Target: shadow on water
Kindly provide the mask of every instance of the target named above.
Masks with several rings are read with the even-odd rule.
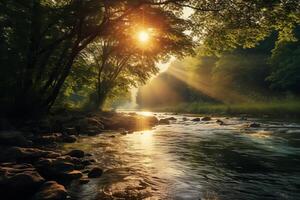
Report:
[[[112,133],[108,133],[93,137],[83,138],[77,143],[65,146],[65,148],[79,148],[93,153],[95,158],[99,161],[97,165],[106,171],[100,179],[94,179],[84,186],[74,182],[70,187],[72,199],[84,199],[88,200],[111,199],[208,199],[300,199],[300,126],[296,124],[291,125],[295,128],[289,128],[289,124],[277,124],[273,122],[265,122],[261,128],[248,129],[243,126],[249,122],[233,118],[225,119],[228,126],[221,126],[215,123],[215,119],[210,122],[193,122],[189,119],[182,120],[183,116],[176,115],[177,120],[168,125],[159,126],[150,131],[138,132],[127,135],[113,134],[117,137],[111,137]],[[157,114],[158,117],[168,117],[171,115]]]

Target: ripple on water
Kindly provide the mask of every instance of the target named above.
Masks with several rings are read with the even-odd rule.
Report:
[[[93,137],[81,138],[78,143],[67,145],[63,148],[79,148],[93,153],[94,157],[99,161],[98,165],[105,170],[103,176],[98,179],[94,179],[84,186],[74,183],[70,186],[72,199],[99,200],[97,199],[201,199],[300,199],[300,124],[291,124],[280,122],[271,122],[263,121],[261,128],[253,129],[245,128],[248,123],[254,119],[243,121],[237,118],[220,118],[228,125],[222,126],[216,123],[216,118],[209,122],[191,122],[192,117],[182,120],[186,116],[158,114],[160,118],[174,117],[178,120],[173,120],[169,126],[158,126],[150,131],[137,132],[124,136],[115,133],[116,137],[111,137],[112,133],[108,133]],[[143,114],[152,115],[148,112]]]

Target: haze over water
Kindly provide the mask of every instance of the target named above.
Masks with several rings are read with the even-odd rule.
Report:
[[[105,170],[104,175],[98,179],[94,179],[85,185],[74,184],[70,187],[72,199],[83,199],[87,200],[98,199],[176,199],[180,200],[211,199],[254,199],[300,199],[300,124],[294,123],[268,121],[255,119],[242,120],[238,118],[215,118],[207,122],[194,122],[190,120],[194,118],[180,115],[172,115],[160,113],[143,112],[140,114],[155,115],[159,118],[173,117],[177,118],[168,125],[160,125],[150,130],[125,135],[112,133],[105,133],[97,136],[81,138],[78,143],[65,145],[67,149],[77,148],[92,152],[99,163],[100,167]],[[254,121],[258,121],[262,124],[261,128],[246,128],[246,125]],[[222,126],[216,123],[217,119],[223,120],[227,125]]]

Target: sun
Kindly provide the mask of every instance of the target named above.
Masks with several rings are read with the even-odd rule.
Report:
[[[143,43],[147,43],[150,39],[150,36],[148,32],[146,31],[142,31],[138,32],[138,38],[139,42]]]

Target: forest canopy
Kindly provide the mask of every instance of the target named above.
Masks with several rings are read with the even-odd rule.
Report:
[[[0,4],[0,91],[0,107],[3,115],[23,115],[47,113],[54,105],[64,100],[69,93],[76,93],[86,99],[87,104],[94,108],[101,107],[106,98],[114,93],[122,92],[133,86],[143,83],[158,71],[156,63],[160,61],[166,61],[172,56],[179,58],[196,53],[200,47],[205,54],[216,55],[239,48],[253,48],[276,31],[275,45],[276,53],[271,54],[274,64],[272,74],[267,78],[273,83],[271,87],[278,88],[294,87],[292,82],[298,81],[299,75],[291,79],[285,74],[291,73],[290,69],[299,71],[298,59],[299,51],[295,29],[300,21],[299,0],[273,0],[269,1],[251,0],[215,0],[211,1],[203,0],[68,0],[64,1],[48,0],[2,0]],[[146,31],[150,39],[148,45],[142,45],[138,42],[136,35],[138,31]],[[187,18],[182,17],[185,8],[192,10],[191,15]],[[287,52],[295,56],[286,57]]]

